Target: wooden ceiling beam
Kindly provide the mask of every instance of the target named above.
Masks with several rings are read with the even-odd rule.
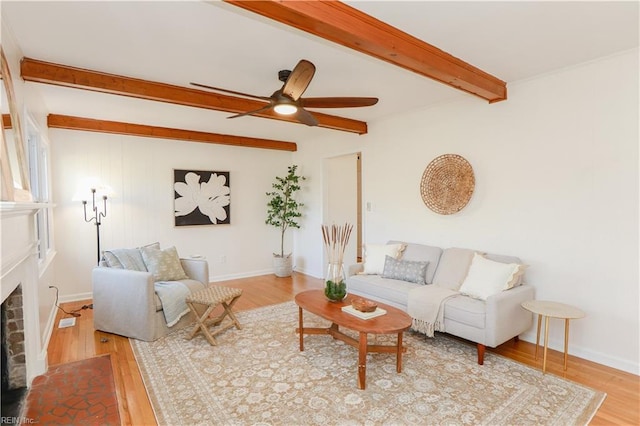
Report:
[[[339,1],[289,1],[275,0],[261,1],[225,0],[225,2],[285,24],[314,35],[385,61],[485,99],[491,103],[507,99],[507,91],[505,82],[421,40]]]
[[[144,137],[178,140],[192,142],[208,143],[255,148],[289,151],[297,151],[297,144],[292,142],[256,138],[221,134],[136,124],[122,122],[110,121],[54,114],[50,114],[47,119],[48,127],[53,128],[116,134]]]
[[[258,109],[267,104],[264,102],[178,86],[116,75],[41,61],[29,58],[23,58],[21,62],[21,76],[26,81],[42,83],[144,99],[200,108],[229,112],[235,114]],[[367,123],[360,121],[321,113],[313,112],[319,123],[319,127],[361,134],[367,133]],[[291,117],[278,115],[273,110],[255,114],[256,116],[301,124]]]

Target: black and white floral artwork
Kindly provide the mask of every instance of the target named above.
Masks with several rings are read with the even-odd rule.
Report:
[[[188,170],[182,170],[174,169],[174,204],[175,226],[205,225],[230,224],[230,193],[229,172]]]

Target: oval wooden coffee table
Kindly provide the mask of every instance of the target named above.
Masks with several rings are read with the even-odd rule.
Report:
[[[362,319],[342,311],[342,307],[350,305],[353,296],[349,295],[343,302],[331,302],[327,300],[322,290],[310,290],[295,295],[295,301],[299,308],[299,326],[296,330],[300,337],[300,351],[304,351],[304,343],[303,339],[305,334],[327,334],[352,346],[358,348],[358,387],[364,390],[366,386],[366,356],[368,352],[387,353],[396,353],[396,369],[399,374],[402,370],[402,354],[407,349],[402,345],[403,334],[411,325],[412,320],[406,313],[392,306],[378,303],[378,307],[387,311],[384,315],[369,319]],[[327,328],[305,328],[303,324],[303,309],[332,322],[331,326]],[[397,345],[369,345],[367,339],[367,334],[397,334]],[[340,326],[359,332],[359,340],[343,333],[339,330]]]

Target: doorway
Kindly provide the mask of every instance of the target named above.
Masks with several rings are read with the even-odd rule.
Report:
[[[325,160],[325,174],[323,223],[341,225],[345,223],[353,224],[353,229],[349,243],[345,251],[344,264],[345,268],[352,264],[361,261],[362,257],[362,190],[361,167],[361,153],[358,152],[329,158]]]

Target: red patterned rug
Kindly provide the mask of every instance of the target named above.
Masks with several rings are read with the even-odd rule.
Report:
[[[121,425],[111,362],[109,354],[80,361],[53,366],[43,375],[36,377],[33,381],[26,400],[23,418],[30,419],[41,424],[68,424]]]

